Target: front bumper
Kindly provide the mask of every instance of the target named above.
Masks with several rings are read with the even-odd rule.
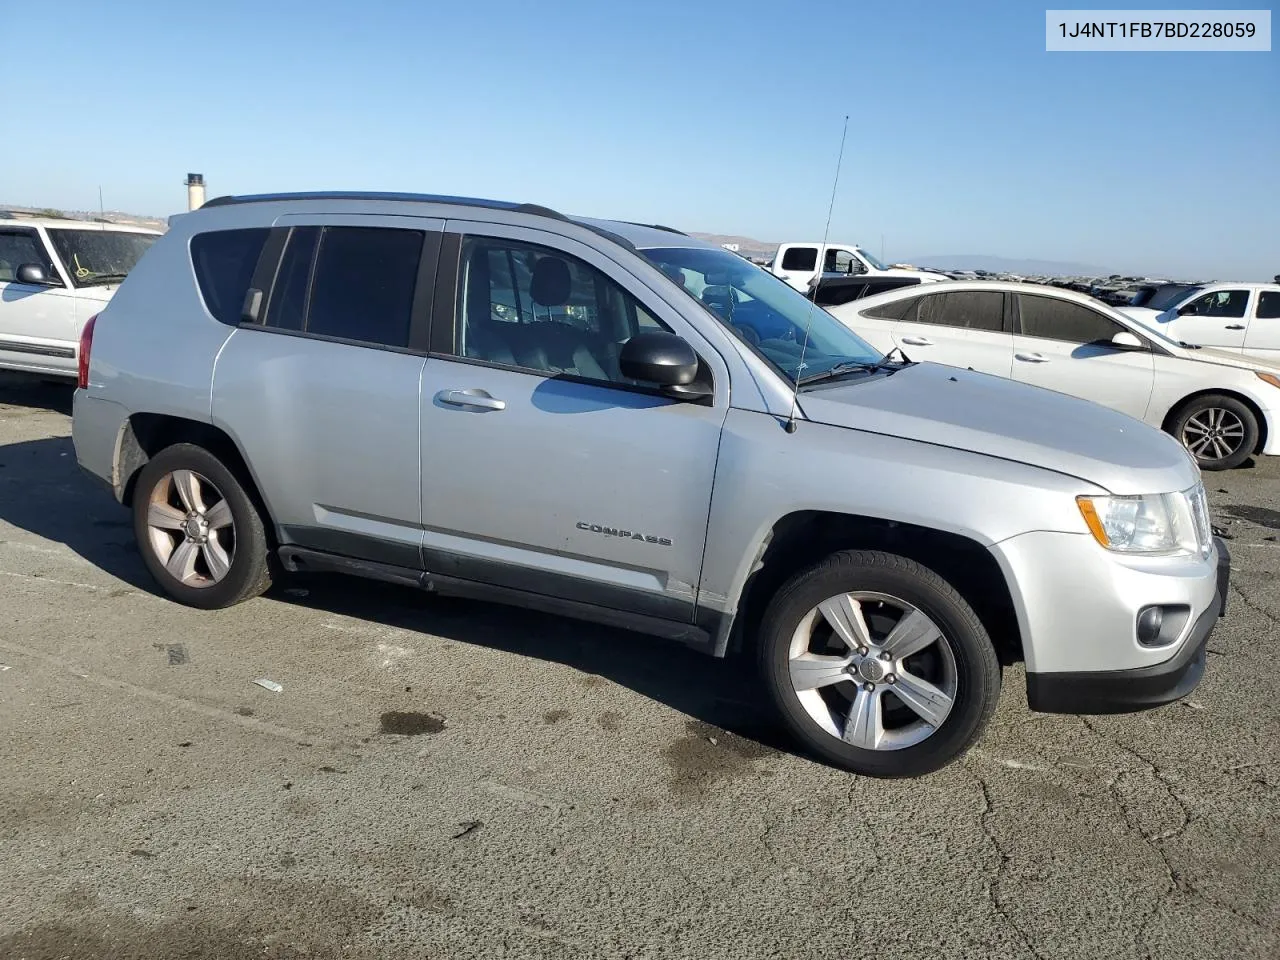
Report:
[[[1133,669],[1089,672],[1027,673],[1027,695],[1030,709],[1040,712],[1074,714],[1098,714],[1135,712],[1169,703],[1188,695],[1199,683],[1205,669],[1208,641],[1218,620],[1226,612],[1230,573],[1230,555],[1222,540],[1215,538],[1218,559],[1217,570],[1217,588],[1214,601],[1198,618],[1176,654],[1165,662]]]

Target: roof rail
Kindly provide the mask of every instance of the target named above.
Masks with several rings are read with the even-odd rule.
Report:
[[[397,192],[320,191],[316,192],[292,192],[246,195],[229,195],[217,197],[207,201],[202,207],[218,207],[250,203],[313,200],[351,200],[438,203],[527,212],[566,219],[556,212],[535,205],[468,197]]]

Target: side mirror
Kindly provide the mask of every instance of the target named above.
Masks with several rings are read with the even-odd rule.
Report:
[[[37,263],[24,263],[19,266],[15,275],[16,282],[32,285],[53,285],[54,281],[50,280],[43,266]]]
[[[683,399],[695,399],[709,395],[706,387],[695,383],[700,366],[698,357],[691,346],[679,336],[665,331],[650,331],[637,334],[625,343],[619,356],[620,371],[624,377],[658,386],[671,396]]]
[[[1110,342],[1113,347],[1124,350],[1140,350],[1144,348],[1144,343],[1140,338],[1131,332],[1127,331],[1122,331],[1115,334]]]

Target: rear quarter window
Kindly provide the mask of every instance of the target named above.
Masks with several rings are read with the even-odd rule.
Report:
[[[251,228],[208,232],[193,236],[190,242],[190,250],[194,271],[201,295],[210,314],[222,323],[233,325],[239,324],[244,299],[269,232],[268,228]]]

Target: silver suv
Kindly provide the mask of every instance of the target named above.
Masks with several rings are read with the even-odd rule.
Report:
[[[814,755],[857,772],[886,776],[925,774],[958,757],[980,734],[996,706],[1003,666],[1024,660],[1032,710],[1092,713],[1143,709],[1185,696],[1203,675],[1207,636],[1225,608],[1228,554],[1212,537],[1199,470],[1177,441],[1125,415],[1042,389],[944,366],[891,361],[787,285],[736,255],[659,226],[568,218],[538,206],[420,195],[311,194],[219,198],[173,222],[84,336],[73,432],[78,461],[130,508],[144,561],[168,596],[199,608],[226,607],[262,593],[280,571],[336,571],[555,612],[679,640],[719,657],[732,650],[754,657],[783,723]]]

